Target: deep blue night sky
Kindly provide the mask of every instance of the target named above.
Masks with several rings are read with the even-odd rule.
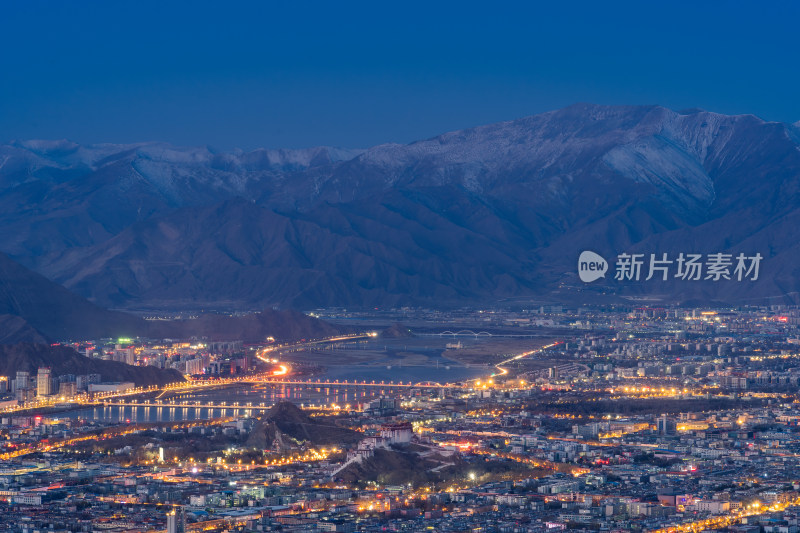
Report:
[[[797,30],[800,19],[800,3],[787,1],[758,5],[754,2],[567,2],[452,2],[291,2],[54,2],[5,2],[0,11],[0,140],[65,137],[82,143],[156,140],[221,149],[325,145],[364,147],[385,142],[407,142],[455,129],[516,118],[581,102],[608,104],[660,104],[676,109],[699,107],[725,113],[753,113],[770,120],[800,121],[800,61],[797,57]]]

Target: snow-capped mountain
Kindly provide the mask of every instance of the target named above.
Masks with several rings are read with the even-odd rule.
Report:
[[[582,299],[606,292],[653,295],[673,302],[692,298],[751,301],[789,297],[800,289],[796,268],[800,254],[792,236],[794,223],[800,216],[800,159],[798,126],[764,121],[752,115],[728,116],[702,111],[675,112],[658,106],[607,107],[582,104],[539,115],[450,133],[405,145],[394,144],[353,151],[326,148],[216,152],[206,148],[182,148],[159,143],[81,146],[65,141],[26,141],[0,146],[0,220],[6,230],[0,237],[0,250],[100,304],[117,306],[262,305],[274,304],[299,306],[474,302],[502,298]],[[747,284],[657,282],[623,285],[607,280],[586,287],[575,274],[577,255],[586,248],[611,257],[620,252],[758,252],[765,256],[760,281]]]

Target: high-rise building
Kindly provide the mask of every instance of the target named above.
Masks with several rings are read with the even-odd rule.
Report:
[[[167,514],[167,533],[185,533],[185,515],[183,507],[179,506],[174,506]]]
[[[59,388],[59,395],[69,398],[75,396],[77,393],[77,389],[76,382],[72,381],[73,382],[64,382],[60,383]]]
[[[665,414],[656,419],[656,424],[659,435],[672,435],[676,434],[677,424],[675,421]]]
[[[185,373],[189,375],[195,375],[203,373],[204,366],[202,358],[195,358],[186,361],[185,366],[186,370]]]
[[[52,394],[52,390],[51,369],[48,367],[41,367],[38,369],[37,380],[37,396],[48,396]]]
[[[14,390],[28,389],[30,385],[29,382],[30,374],[25,371],[16,371],[16,378],[14,382]]]

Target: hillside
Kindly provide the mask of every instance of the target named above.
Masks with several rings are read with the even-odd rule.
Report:
[[[13,336],[6,330],[6,341],[15,342],[23,341],[36,342],[44,342],[46,338],[52,340],[97,338],[103,336],[134,336],[147,325],[144,321],[131,315],[104,309],[97,306],[57,284],[13,261],[4,254],[0,253],[0,315],[16,316],[23,320],[24,324],[18,320],[14,323],[4,322],[16,332]]]
[[[336,478],[349,483],[354,483],[372,481],[384,485],[412,485],[417,486],[439,480],[440,476],[428,470],[442,465],[439,461],[428,460],[413,452],[385,449],[376,449],[374,455],[359,462],[353,463],[337,474]]]
[[[20,342],[43,343],[73,339],[117,338],[122,337],[175,338],[205,337],[212,341],[241,340],[250,343],[263,342],[269,335],[279,341],[288,341],[326,337],[345,332],[346,328],[338,327],[298,312],[267,310],[259,313],[231,316],[207,313],[190,320],[147,321],[130,314],[104,309],[27,269],[0,253],[0,344],[14,344]]]
[[[26,320],[19,316],[5,314],[0,316],[0,344],[15,344],[23,342],[28,342],[38,344],[47,344],[48,340],[38,331],[29,324]]]

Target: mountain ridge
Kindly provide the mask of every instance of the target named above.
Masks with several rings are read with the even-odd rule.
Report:
[[[69,166],[68,156],[55,171],[21,147],[0,146],[0,222],[13,231],[0,239],[0,248],[30,267],[102,305],[173,307],[222,304],[309,308],[338,305],[454,304],[512,298],[578,299],[603,292],[620,295],[665,294],[674,302],[695,299],[756,301],[800,291],[794,268],[798,252],[785,225],[798,219],[800,156],[795,125],[764,121],[752,115],[729,116],[700,110],[682,114],[660,106],[577,105],[520,119],[455,131],[405,145],[389,144],[357,151],[288,157],[303,164],[276,167],[247,151],[213,155],[206,149],[140,147],[105,155],[97,170]],[[607,257],[626,251],[678,251],[689,242],[701,253],[765,251],[765,282],[730,287],[703,283],[693,286],[674,282],[620,285],[607,279],[587,287],[576,281],[575,264],[581,249],[596,249]],[[57,142],[47,156],[58,159]],[[68,143],[61,152],[80,150]]]

